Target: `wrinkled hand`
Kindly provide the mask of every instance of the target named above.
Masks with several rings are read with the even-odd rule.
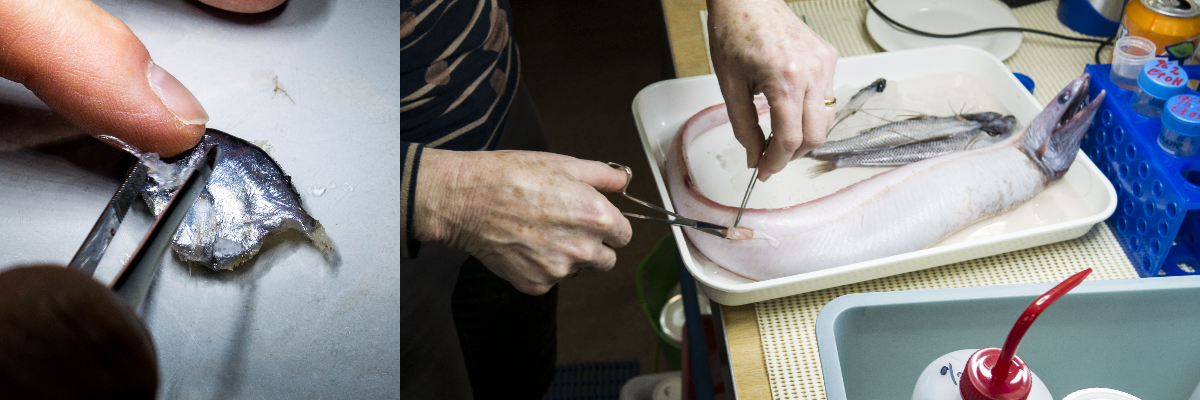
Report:
[[[780,0],[708,0],[711,52],[714,66],[736,138],[747,149],[748,167],[759,166],[759,179],[763,181],[784,168],[788,162],[823,144],[827,128],[833,122],[834,107],[824,105],[824,99],[834,99],[833,77],[837,54],[836,49],[810,29]],[[770,106],[772,138],[764,154],[764,137],[752,98],[759,93],[764,94]]]
[[[521,151],[465,152],[425,149],[418,172],[414,218],[414,237],[420,241],[437,241],[466,251],[477,258],[493,272],[527,294],[543,294],[559,281],[585,268],[603,272],[612,268],[617,260],[614,249],[627,245],[633,234],[628,220],[600,193],[620,190],[625,184],[626,174],[599,162],[582,160],[557,154]]]
[[[188,89],[167,71],[152,62],[147,49],[123,22],[87,0],[0,0],[0,77],[23,84],[51,108],[76,126],[93,135],[111,135],[145,151],[172,156],[191,148],[199,141],[210,116]],[[278,6],[285,0],[201,0],[213,6],[236,12],[261,12]]]

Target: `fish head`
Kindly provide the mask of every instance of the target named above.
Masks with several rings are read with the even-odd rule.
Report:
[[[865,89],[870,89],[876,92],[883,92],[886,87],[886,78],[879,78],[873,82],[865,87]]]
[[[992,136],[995,136],[1011,132],[1017,120],[1012,116],[1005,116],[999,113],[993,112],[979,112],[981,113],[961,114],[960,118],[980,124],[980,129]]]
[[[1036,116],[1027,129],[1022,140],[1022,148],[1041,168],[1051,181],[1060,178],[1072,164],[1080,146],[1081,141],[1091,124],[1105,96],[1105,92],[1101,91],[1091,102],[1087,101],[1090,85],[1090,75],[1086,73],[1072,81]]]
[[[971,113],[958,115],[963,119],[979,123],[985,125],[996,122],[1004,117],[1000,114],[995,112],[981,112],[977,113]]]

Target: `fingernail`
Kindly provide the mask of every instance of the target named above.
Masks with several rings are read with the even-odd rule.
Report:
[[[175,117],[186,125],[203,125],[209,121],[209,116],[195,96],[180,82],[168,72],[151,61],[148,67],[148,80],[152,90]]]
[[[755,168],[759,161],[760,155],[752,151],[747,150],[747,168]]]

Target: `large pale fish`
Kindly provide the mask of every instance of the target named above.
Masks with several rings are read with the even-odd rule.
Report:
[[[778,209],[746,209],[741,224],[777,239],[777,246],[765,240],[732,241],[684,229],[684,234],[696,248],[715,263],[739,275],[756,280],[767,280],[921,250],[980,220],[1009,210],[1032,198],[1065,173],[1078,152],[1080,142],[1104,97],[1103,93],[1081,109],[1087,98],[1090,77],[1086,74],[1070,83],[1023,131],[998,144],[981,149],[949,154],[899,167],[854,184],[828,196],[797,205]],[[702,195],[693,180],[686,149],[698,136],[729,121],[723,104],[700,111],[682,126],[670,148],[665,166],[667,186],[676,212],[691,218],[714,222],[733,221],[738,208],[722,205]],[[760,104],[760,114],[767,106]]]

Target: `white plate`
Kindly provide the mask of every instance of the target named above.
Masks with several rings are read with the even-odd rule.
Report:
[[[1112,214],[1118,201],[1113,187],[1082,151],[1065,177],[1023,205],[1007,213],[978,222],[927,249],[859,263],[764,281],[753,281],[736,275],[710,262],[686,240],[679,227],[671,227],[684,263],[709,298],[724,305],[739,305],[803,293],[1077,238]],[[848,98],[851,92],[882,76],[889,80],[888,89],[908,87],[931,92],[937,88],[920,88],[920,84],[942,79],[971,82],[993,102],[992,106],[1015,116],[1022,128],[1043,108],[999,60],[987,52],[968,46],[944,46],[843,58],[838,60],[834,89],[839,97]],[[667,209],[673,209],[661,172],[667,147],[682,123],[702,109],[723,102],[715,76],[709,75],[658,82],[642,90],[633,101],[633,111],[653,174]],[[758,185],[749,207],[783,206],[825,195],[884,170],[857,167],[834,171],[811,180],[806,175],[808,159],[799,159],[769,181]],[[732,155],[745,154],[731,137],[727,141],[709,140],[712,149],[714,162],[692,164],[699,189],[716,202],[739,204],[750,172],[734,166],[745,161]],[[977,96],[972,93],[943,93],[946,112]],[[730,173],[712,165],[728,164]],[[689,152],[695,157],[701,139]],[[864,109],[878,106],[870,102]]]
[[[876,0],[875,6],[892,19],[915,29],[938,34],[951,34],[996,27],[1020,27],[1019,23],[1008,7],[994,0]],[[1022,34],[1018,32],[992,33],[949,39],[933,38],[900,31],[883,20],[872,10],[868,8],[866,20],[868,33],[880,46],[889,51],[957,44],[972,46],[988,51],[1001,60],[1006,59],[1016,52],[1022,41]]]

